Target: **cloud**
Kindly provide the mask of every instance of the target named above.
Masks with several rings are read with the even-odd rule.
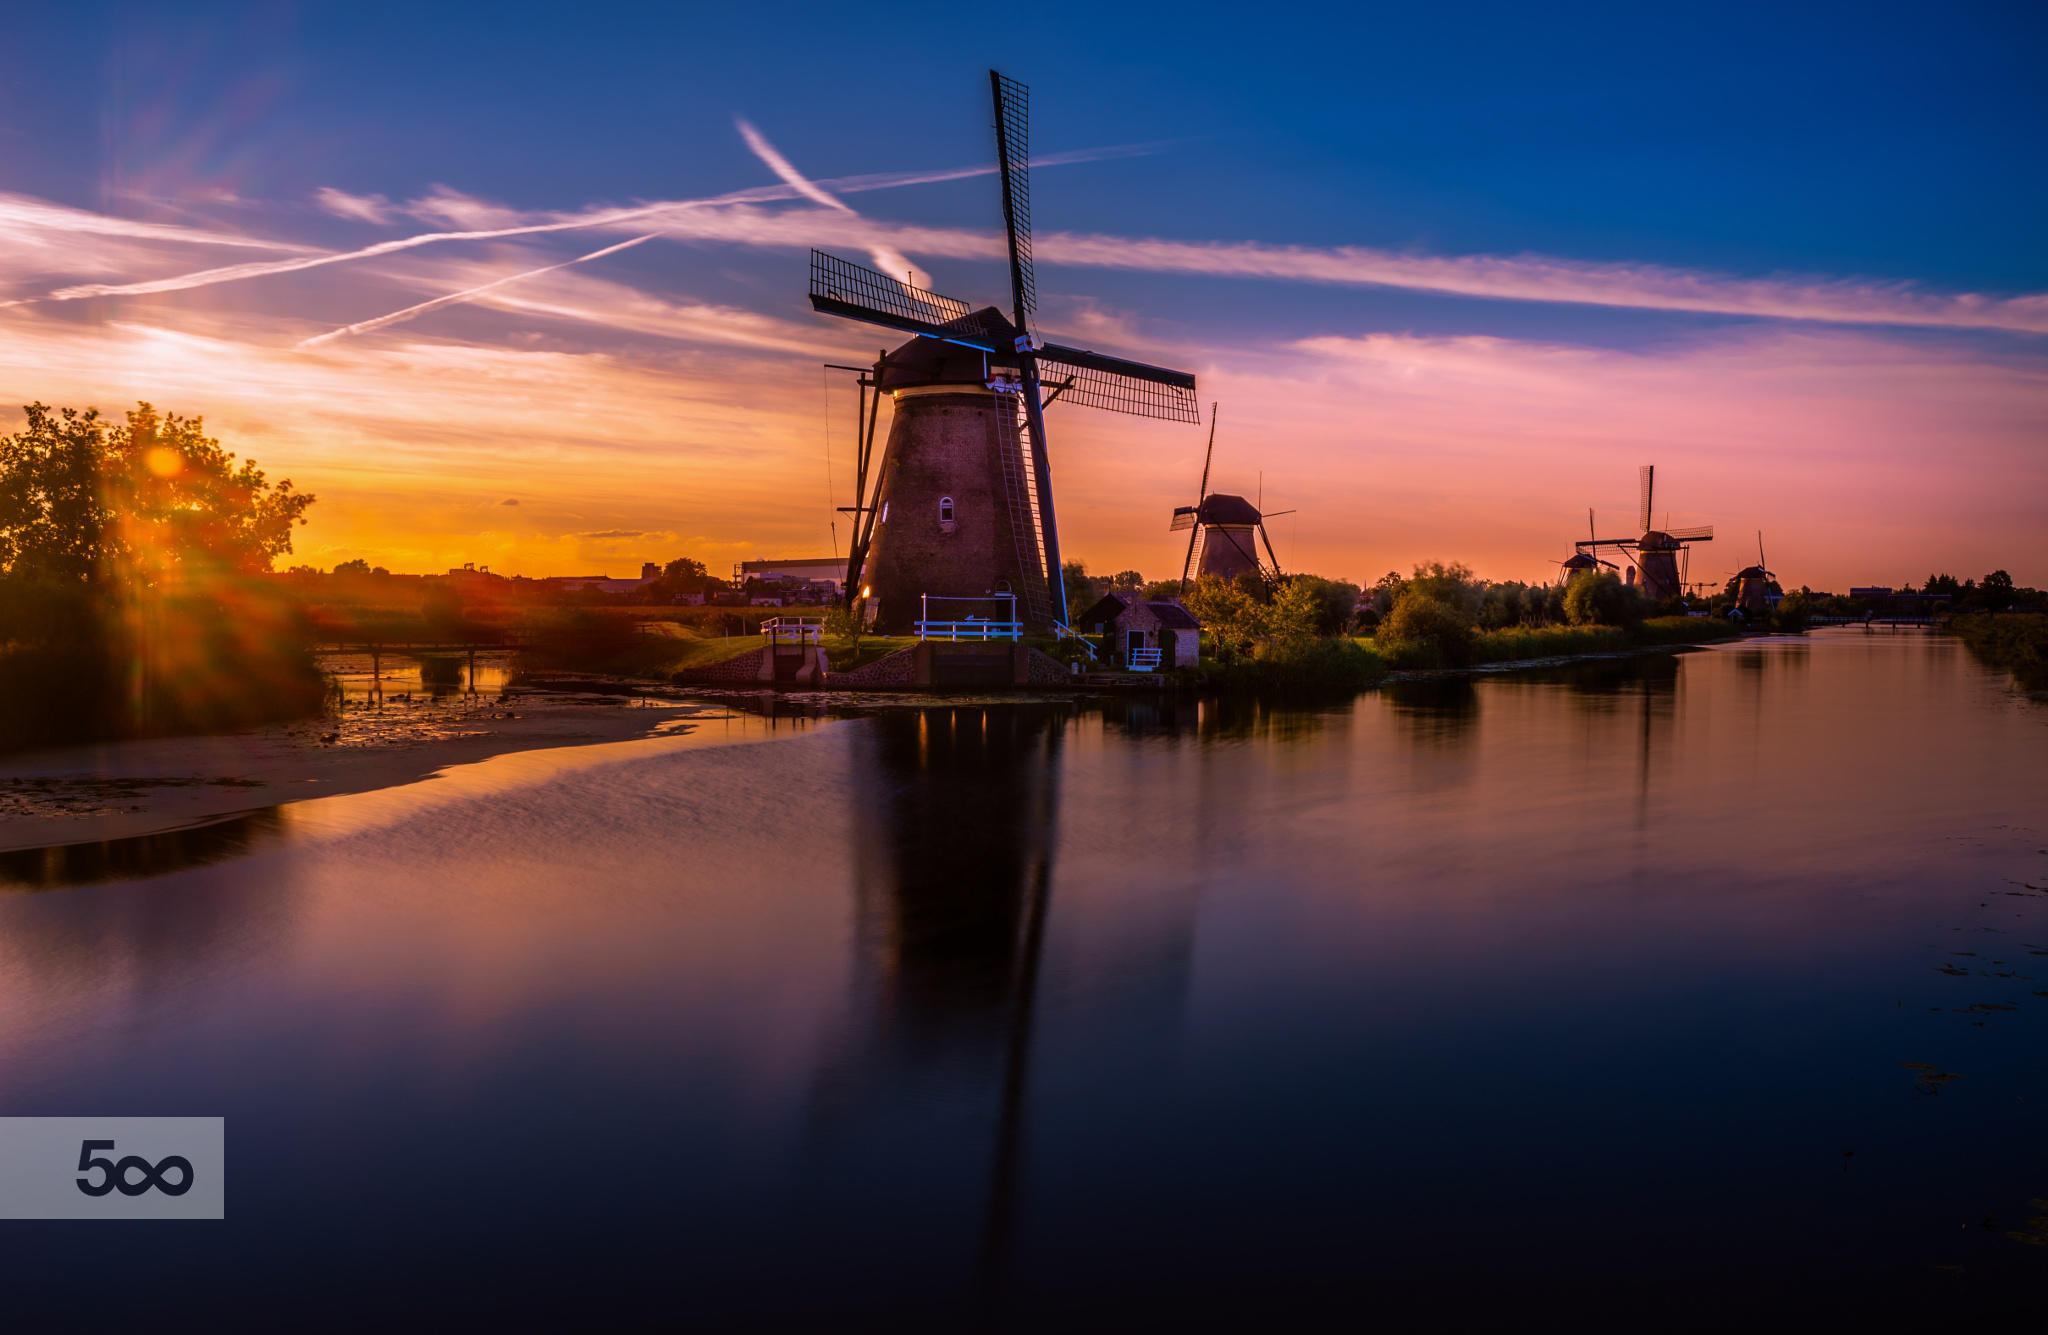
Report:
[[[381,316],[342,327],[300,341],[299,348],[309,348],[343,337],[379,330],[450,305],[468,301],[502,287],[607,256],[655,239],[661,233],[648,233],[560,262],[503,276],[492,281],[439,297]]]
[[[735,123],[747,145],[774,173],[805,197],[828,208],[851,215],[857,213],[852,208],[802,175],[759,130],[743,117],[735,116]],[[905,256],[889,246],[875,246],[871,253],[879,272],[902,280],[913,286],[925,286],[930,278],[920,274]]]
[[[359,196],[331,187],[321,187],[314,194],[315,203],[324,210],[336,216],[380,225],[389,222],[392,210],[389,200],[381,194]]]
[[[619,530],[615,529],[577,533],[576,537],[588,540],[609,540],[634,539],[650,536],[646,530]]]
[[[499,506],[516,507],[520,505],[520,501],[515,498],[507,498],[499,502]]]

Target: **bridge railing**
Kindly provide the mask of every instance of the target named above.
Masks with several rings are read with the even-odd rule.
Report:
[[[1150,672],[1159,668],[1162,661],[1163,651],[1157,648],[1129,649],[1127,656],[1130,670],[1138,672]]]
[[[1022,624],[1015,621],[998,621],[971,618],[957,621],[921,621],[914,623],[919,639],[950,641],[963,641],[1020,640],[1022,633]]]
[[[761,623],[760,632],[772,645],[785,644],[819,644],[823,630],[823,618],[819,616],[788,616],[769,618]]]

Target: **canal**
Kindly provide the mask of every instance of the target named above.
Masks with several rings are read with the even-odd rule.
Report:
[[[309,1325],[507,1319],[724,1328],[1269,1326],[1348,1309],[1362,1322],[1711,1324],[1734,1319],[2038,1311],[2047,1247],[2048,1063],[2048,714],[1941,636],[1848,629],[1527,673],[1397,685],[1327,707],[1143,700],[909,704],[842,717],[798,696],[670,738],[504,756],[401,788],[272,807],[215,827],[113,846],[0,855],[0,1114],[225,1115],[230,1183],[224,1224],[0,1225],[17,1328],[164,1320]]]

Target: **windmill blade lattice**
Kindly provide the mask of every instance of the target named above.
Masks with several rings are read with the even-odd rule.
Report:
[[[1049,343],[1037,351],[1041,381],[1057,387],[1046,399],[1155,419],[1196,423],[1200,422],[1193,375]]]
[[[985,320],[964,301],[914,287],[904,281],[821,251],[811,251],[811,303],[819,311],[992,351],[1007,350],[1013,337],[1006,326]]]
[[[991,70],[1005,218],[1009,241],[1016,320],[1026,327],[1037,310],[1032,251],[1028,169],[1028,87]]]

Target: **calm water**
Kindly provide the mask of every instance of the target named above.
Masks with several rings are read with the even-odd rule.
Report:
[[[344,1324],[490,1316],[846,1329],[1242,1325],[1313,1312],[1523,1325],[1864,1313],[2038,1312],[2048,1249],[2016,1242],[2048,1184],[2048,716],[1944,639],[1843,631],[1558,672],[1389,689],[1320,711],[1143,702],[933,707],[838,720],[727,718],[684,738],[505,757],[398,791],[311,801],[153,843],[0,859],[0,1113],[226,1114],[232,1179],[225,1225],[0,1225],[10,1316]]]

